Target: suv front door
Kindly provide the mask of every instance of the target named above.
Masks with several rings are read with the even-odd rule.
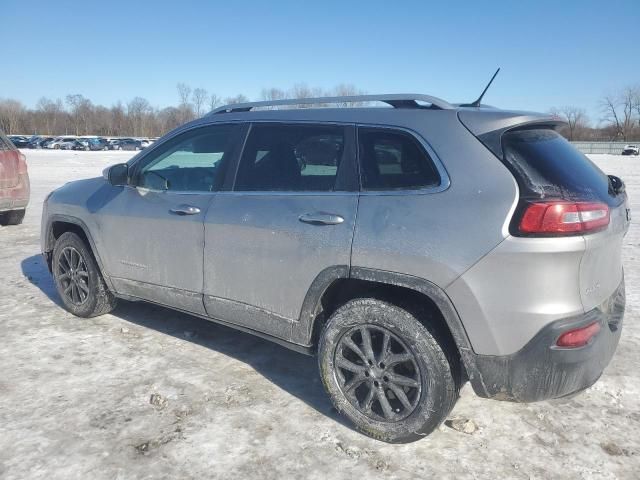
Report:
[[[341,125],[256,123],[251,126],[238,167],[233,191],[219,193],[205,217],[205,262],[204,301],[207,313],[213,317],[288,340],[297,341],[296,329],[305,296],[317,276],[329,269],[348,270],[357,206],[357,174],[355,162],[354,127]]]
[[[106,268],[118,293],[133,296],[187,311],[201,314],[205,313],[202,300],[204,231],[203,220],[216,192],[223,184],[227,165],[231,164],[241,138],[242,127],[238,123],[200,127],[178,135],[158,146],[130,166],[130,184],[117,193],[99,211],[102,235],[105,242],[104,253]]]

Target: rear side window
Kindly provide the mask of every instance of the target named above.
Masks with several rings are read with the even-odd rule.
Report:
[[[241,160],[234,190],[240,191],[334,191],[339,168],[343,157],[345,140],[345,127],[327,125],[255,124],[251,130]]]
[[[417,139],[408,133],[391,129],[375,128],[358,128],[359,154],[361,170],[362,189],[370,190],[415,189],[440,185],[440,177],[432,161]]]
[[[591,161],[554,130],[542,128],[536,129],[516,130],[503,134],[502,141],[505,161],[519,183],[522,198],[527,199],[558,198],[568,200],[596,200],[612,204],[616,202],[609,192],[609,181],[607,176]]]

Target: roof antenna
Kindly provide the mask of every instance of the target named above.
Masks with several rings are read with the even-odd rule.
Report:
[[[472,107],[476,108],[481,106],[481,102],[485,94],[491,85],[500,70],[500,68],[498,68],[485,88],[479,97],[474,102],[467,104],[463,104],[459,106],[464,107]]]

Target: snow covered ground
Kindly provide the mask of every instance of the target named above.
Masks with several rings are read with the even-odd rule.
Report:
[[[617,354],[597,385],[570,401],[523,405],[479,399],[467,385],[450,419],[470,419],[478,429],[469,434],[444,425],[427,439],[408,445],[387,445],[360,435],[343,422],[331,406],[318,378],[315,360],[260,339],[212,323],[155,306],[122,302],[113,314],[89,320],[77,319],[62,309],[39,249],[41,206],[46,193],[67,181],[98,175],[105,166],[127,160],[132,152],[86,152],[26,151],[32,185],[32,200],[23,226],[0,228],[0,479],[261,478],[339,479],[344,478],[515,478],[638,479],[640,472],[640,227],[635,219],[624,245],[628,300],[623,335]],[[596,155],[592,157],[606,172],[619,175],[626,181],[633,210],[640,212],[640,159],[629,157]]]

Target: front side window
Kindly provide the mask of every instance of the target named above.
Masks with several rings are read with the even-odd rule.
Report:
[[[408,133],[398,130],[379,128],[363,128],[358,129],[359,154],[361,169],[362,189],[370,190],[415,189],[440,185],[440,177],[433,163],[424,149],[414,137]]]
[[[223,183],[226,166],[236,144],[240,125],[215,125],[200,128],[183,134],[151,153],[151,157],[145,157],[145,164],[135,176],[134,183],[138,186],[155,190],[186,191],[217,191]]]
[[[234,190],[240,191],[334,191],[339,167],[343,156],[345,139],[345,129],[339,126],[327,125],[304,125],[258,124],[253,126],[244,149]]]

